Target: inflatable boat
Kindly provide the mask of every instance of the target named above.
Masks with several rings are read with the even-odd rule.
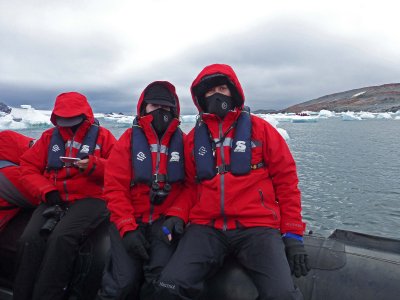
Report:
[[[337,299],[341,300],[350,299],[354,300],[361,299],[365,300],[400,299],[400,240],[381,237],[337,229],[328,238],[312,234],[304,236],[304,242],[310,258],[312,269],[306,277],[294,278],[295,283],[303,293],[304,299],[319,300]],[[104,221],[80,248],[79,257],[75,266],[75,276],[70,284],[68,300],[89,300],[94,299],[99,287],[106,254],[109,248],[108,223]],[[256,288],[244,270],[232,259],[228,259],[221,270],[214,277],[207,281],[205,291],[202,300],[255,300],[258,296]],[[0,235],[0,300],[12,300],[12,284],[14,276],[16,241],[26,225],[30,215],[29,210],[19,214]]]

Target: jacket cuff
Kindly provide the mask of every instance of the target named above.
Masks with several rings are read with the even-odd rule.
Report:
[[[59,190],[54,187],[55,186],[49,185],[49,186],[42,188],[41,195],[40,193],[40,198],[41,202],[46,202],[46,194],[52,191],[57,191]]]
[[[96,170],[97,166],[96,160],[98,160],[93,155],[89,155],[88,158],[89,159],[87,168],[85,169],[83,173],[88,176],[89,176]]]
[[[134,220],[133,222],[131,222],[121,225],[122,222],[121,221],[119,225],[118,223],[118,228],[120,233],[121,239],[125,234],[126,232],[131,231],[132,231],[138,228],[138,226]]]
[[[303,242],[303,237],[300,235],[295,234],[288,232],[286,234],[285,232],[282,236],[282,238],[292,238],[300,241]]]
[[[185,224],[187,224],[189,219],[188,214],[184,213],[181,211],[176,210],[172,210],[170,209],[166,214],[166,216],[170,216],[169,217],[173,216],[178,217],[183,220]]]
[[[289,222],[291,221],[287,222],[281,223],[281,233],[283,234],[288,233],[292,233],[298,235],[303,236],[304,233],[306,228],[306,223],[302,222]]]

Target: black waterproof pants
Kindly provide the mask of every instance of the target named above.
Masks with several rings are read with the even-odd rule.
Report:
[[[85,198],[68,205],[68,209],[65,215],[58,223],[52,232],[48,235],[41,235],[40,230],[47,220],[42,215],[43,211],[49,206],[44,203],[40,204],[33,214],[27,226],[18,243],[18,263],[16,277],[14,283],[13,300],[50,300],[64,299],[70,282],[74,267],[74,263],[78,254],[79,247],[90,233],[101,223],[108,217],[108,212],[104,201],[100,199]]]
[[[303,299],[301,292],[294,285],[285,253],[284,245],[278,230],[264,227],[258,227],[225,231],[202,225],[190,225],[181,240],[176,251],[162,272],[159,280],[156,284],[157,293],[155,297],[162,300],[173,299],[198,299],[203,290],[204,281],[214,275],[222,265],[226,256],[230,253],[244,267],[258,289],[259,299]]]
[[[173,240],[169,246],[159,238],[162,233],[161,228],[164,218],[162,217],[154,222],[152,225],[139,223],[139,228],[150,244],[150,248],[148,252],[150,257],[149,261],[144,261],[138,258],[130,257],[123,246],[121,237],[115,225],[110,224],[110,234],[111,246],[110,253],[103,276],[102,285],[97,298],[99,300],[108,300],[137,299],[146,300],[153,299],[154,289],[154,284],[162,270],[169,260],[176,248],[177,244],[177,240]]]

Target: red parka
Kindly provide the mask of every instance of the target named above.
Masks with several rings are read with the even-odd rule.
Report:
[[[230,172],[219,174],[209,180],[205,180],[197,185],[197,194],[193,197],[191,203],[182,199],[169,210],[168,214],[178,216],[195,224],[211,225],[223,230],[237,228],[238,226],[249,227],[264,226],[279,229],[282,234],[287,232],[302,235],[305,229],[301,214],[301,196],[298,187],[298,180],[295,162],[285,141],[274,127],[264,120],[251,114],[251,139],[258,147],[252,147],[251,165],[255,165],[263,161],[264,166],[241,176],[234,175]],[[205,68],[194,81],[191,88],[193,100],[209,130],[213,139],[219,139],[231,126],[237,119],[244,104],[244,93],[236,75],[230,66],[221,64],[214,64]],[[201,106],[198,101],[204,101],[204,99],[197,99],[193,90],[200,82],[202,78],[213,74],[222,74],[229,78],[238,93],[241,103],[240,108],[229,112],[223,120],[212,114],[203,113]],[[188,134],[185,145],[185,163],[187,179],[192,186],[192,192],[196,187],[195,178],[196,172],[193,154],[194,148],[194,129]],[[230,165],[230,147],[226,145],[217,148],[215,153],[217,165],[222,165],[221,148],[224,152],[224,160],[226,164]],[[236,130],[230,130],[226,137],[233,138]]]
[[[151,223],[156,220],[162,215],[164,215],[166,211],[179,196],[182,189],[182,183],[173,183],[171,191],[165,200],[161,205],[152,205],[150,202],[150,187],[143,183],[137,183],[131,187],[131,181],[134,176],[134,171],[132,168],[131,147],[135,147],[131,140],[132,130],[130,127],[122,135],[113,149],[106,167],[105,178],[105,197],[108,203],[108,208],[111,213],[111,221],[115,223],[122,237],[128,231],[136,230],[137,226],[136,220],[140,219],[143,223]],[[179,123],[179,116],[180,110],[178,97],[172,84],[166,81],[159,81],[152,83],[144,89],[139,99],[137,106],[138,125],[141,127],[149,144],[157,144],[168,147],[173,133],[177,130]],[[165,85],[174,96],[176,100],[176,110],[177,118],[174,118],[160,140],[159,139],[151,124],[153,119],[152,115],[143,115],[144,104],[143,101],[144,95],[148,87],[155,83]],[[156,152],[152,152],[153,175],[156,173],[156,168],[159,167],[159,174],[166,174],[167,166],[167,155],[162,153],[158,153],[159,163]]]
[[[92,155],[89,155],[89,163],[87,169],[83,171],[75,167],[63,168],[59,170],[46,170],[48,158],[48,150],[54,128],[46,130],[36,142],[33,147],[24,154],[21,159],[21,163],[22,173],[21,180],[25,187],[39,200],[44,201],[47,193],[54,190],[58,190],[61,196],[64,201],[73,201],[84,198],[102,198],[104,180],[103,180],[105,163],[116,140],[110,131],[105,128],[100,126],[95,149]],[[62,138],[65,142],[65,153],[61,153],[60,156],[77,157],[78,152],[82,142],[91,125],[94,123],[94,116],[91,108],[85,96],[75,92],[70,92],[59,95],[56,99],[52,113],[51,118],[52,123],[56,126],[56,116],[67,118],[83,114],[86,119],[74,133],[69,127],[57,127]]]
[[[27,206],[31,205],[33,206],[38,204],[36,199],[28,192],[20,182],[20,172],[21,170],[19,166],[21,156],[25,151],[29,149],[30,143],[34,141],[34,139],[10,130],[6,130],[1,132],[0,133],[0,160],[9,161],[17,165],[15,166],[9,166],[0,169],[0,181],[3,180],[8,181],[7,183],[12,184],[26,202]],[[1,197],[1,192],[0,194],[0,231],[4,228],[9,221],[19,212],[20,208],[15,206],[14,204]],[[6,192],[12,193],[12,190]]]

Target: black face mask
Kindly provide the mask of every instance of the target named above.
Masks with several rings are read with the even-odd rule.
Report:
[[[224,95],[220,93],[216,93],[206,98],[205,97],[206,107],[207,113],[215,114],[216,115],[223,119],[229,111],[233,109],[233,102],[232,97]]]
[[[161,137],[164,133],[173,119],[173,115],[172,112],[161,108],[159,108],[155,110],[147,114],[149,114],[153,116],[152,125],[156,132],[159,137]]]

